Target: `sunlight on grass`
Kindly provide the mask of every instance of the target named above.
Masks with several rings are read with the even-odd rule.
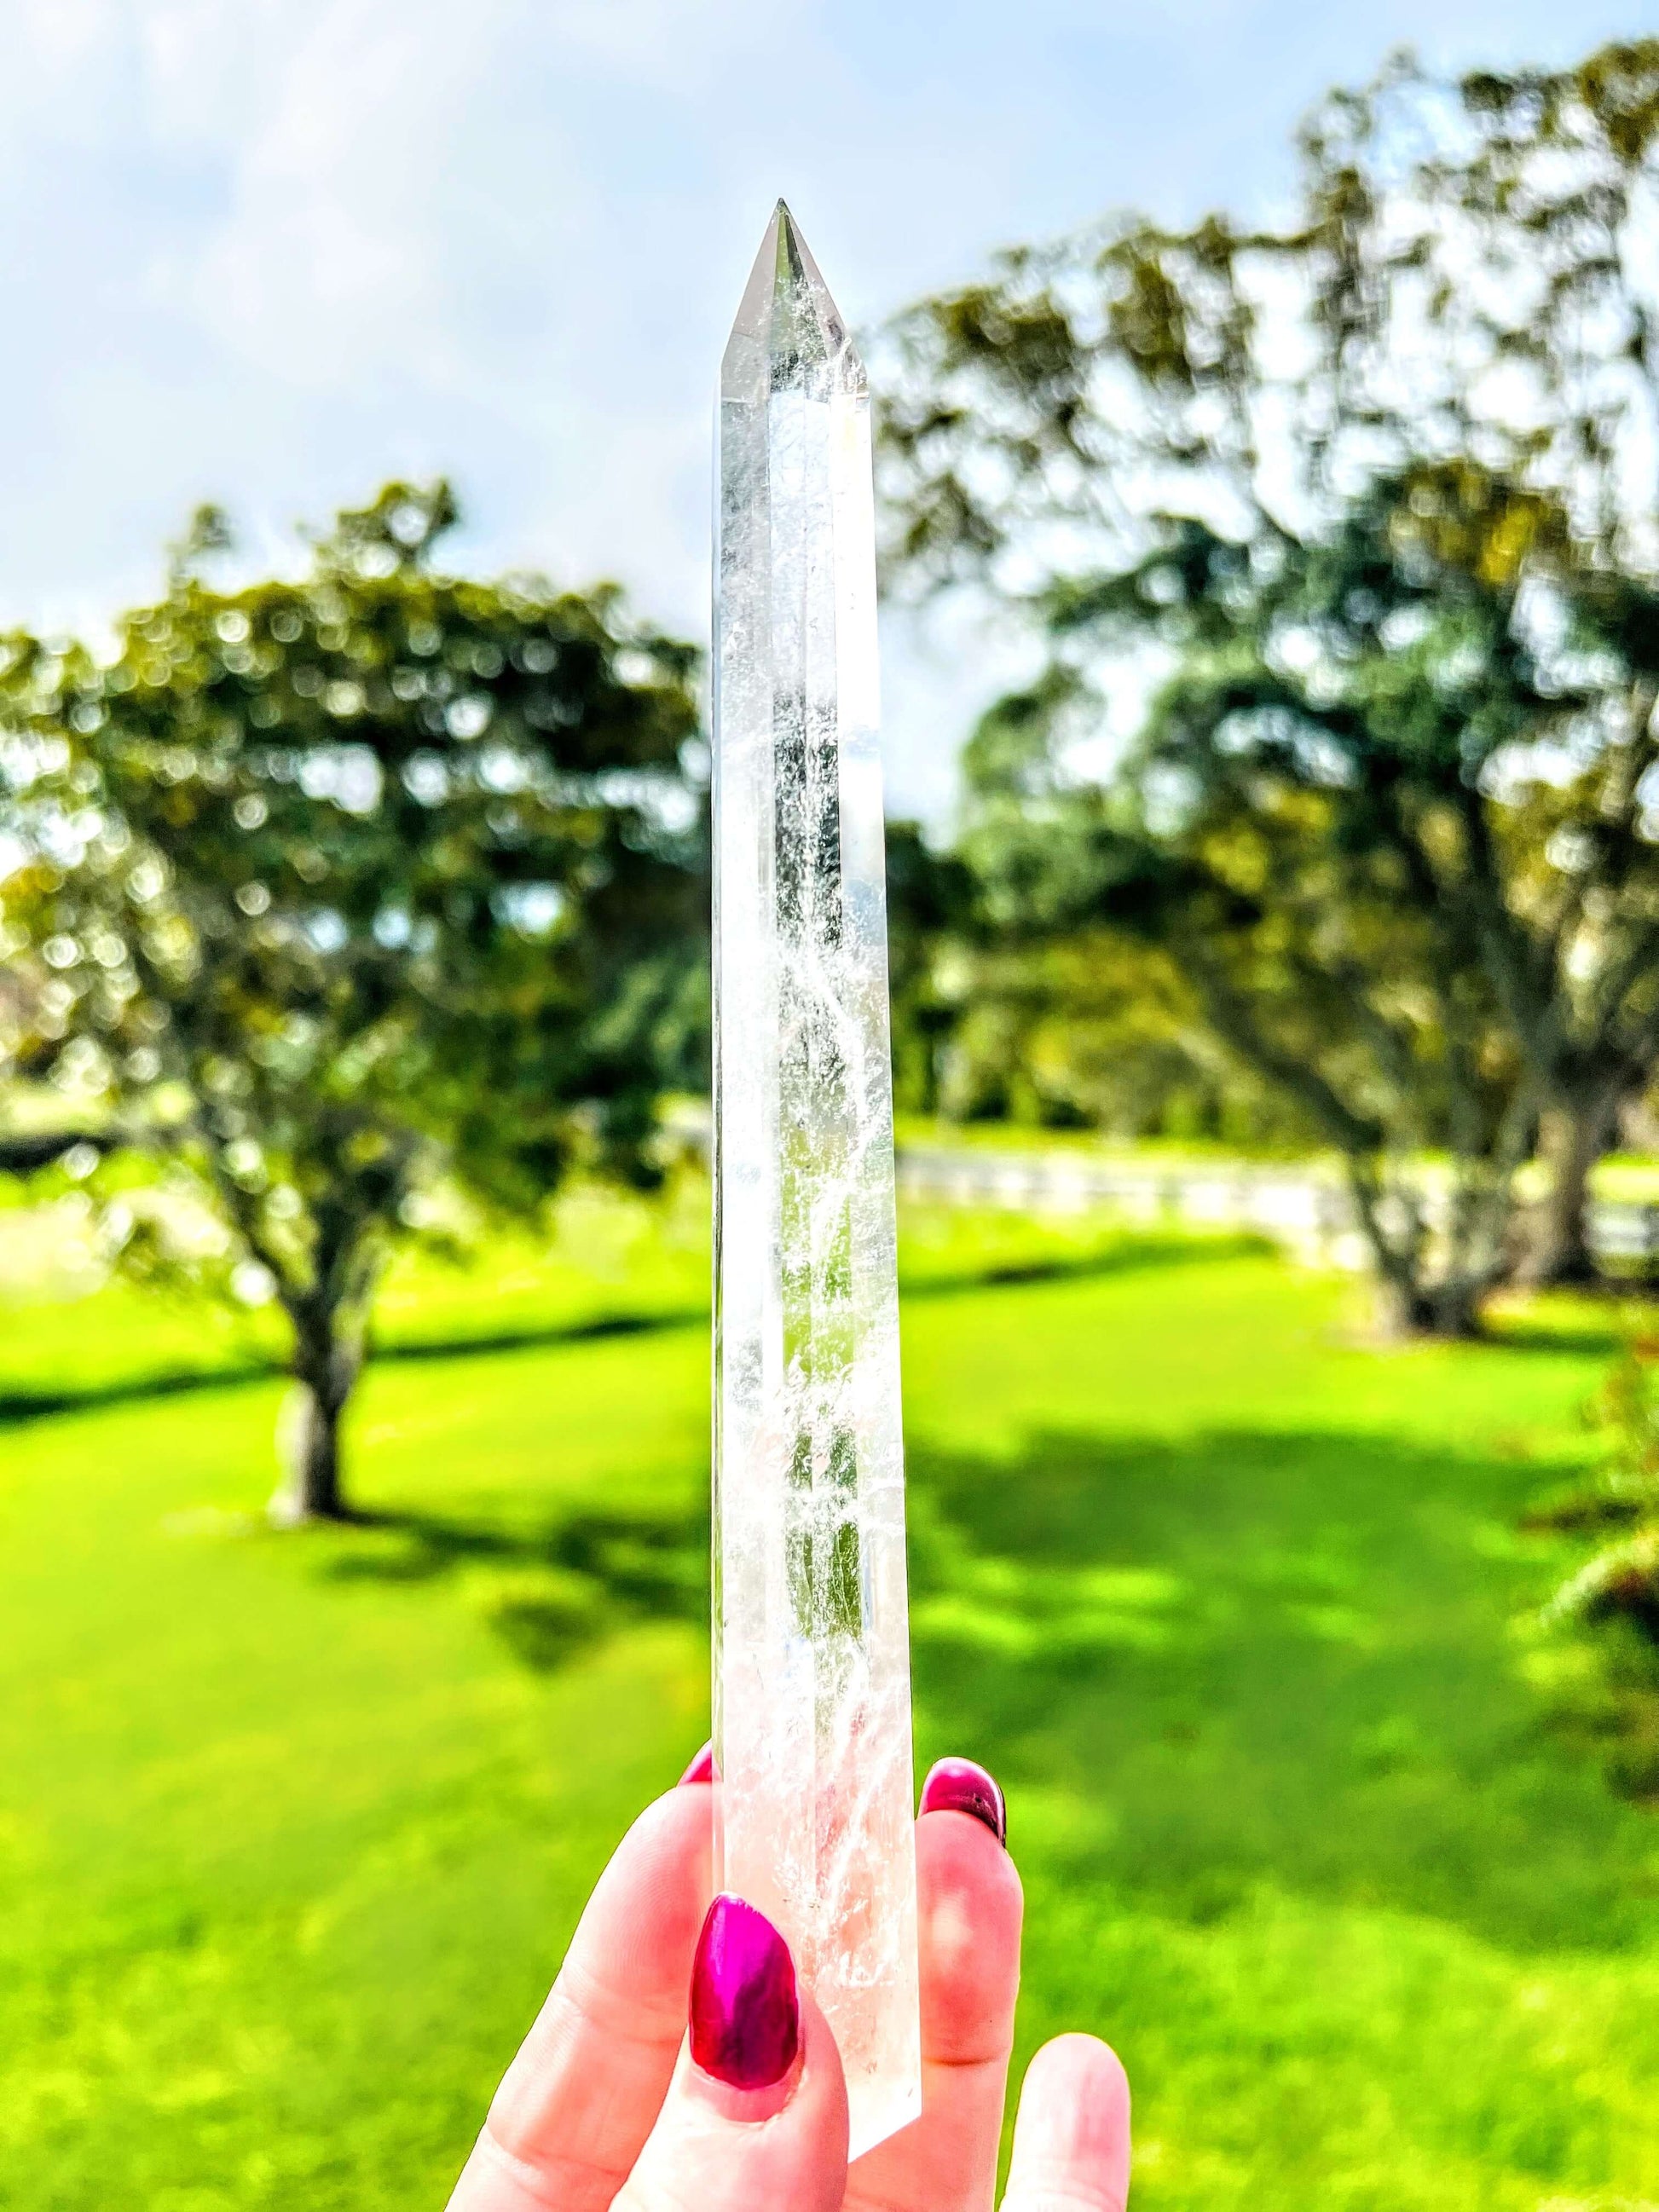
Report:
[[[1021,2048],[1066,2025],[1111,2034],[1136,2079],[1139,2207],[1163,2212],[1495,2212],[1642,2203],[1659,2168],[1659,1825],[1607,1787],[1594,1751],[1556,1725],[1522,1623],[1559,1576],[1559,1546],[1516,1534],[1522,1508],[1589,1449],[1575,1416],[1600,1357],[1562,1340],[1373,1353],[1344,1330],[1345,1288],[1246,1254],[1036,1240],[973,1222],[913,1225],[905,1323],[920,1761],[954,1750],[984,1757],[1005,1783],[1030,1905]],[[706,1729],[707,1333],[672,1305],[700,1296],[704,1259],[688,1209],[685,1245],[605,1259],[581,1306],[557,1257],[497,1255],[498,1281],[406,1275],[383,1323],[389,1341],[429,1346],[655,1311],[658,1328],[381,1362],[369,1371],[350,1440],[367,1523],[276,1537],[259,1521],[279,1382],[260,1377],[0,1426],[0,1639],[13,1695],[0,1705],[0,2156],[17,2212],[102,2203],[344,2211],[440,2203],[497,2075],[543,1993],[589,1882],[634,1809],[674,1776]]]

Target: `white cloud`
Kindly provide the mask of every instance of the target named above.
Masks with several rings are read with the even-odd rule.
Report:
[[[258,113],[230,172],[226,216],[206,242],[194,274],[193,307],[209,329],[267,370],[315,387],[401,362],[422,376],[453,373],[454,351],[445,313],[444,257],[454,229],[445,219],[473,94],[490,70],[506,7],[475,4],[464,41],[443,35],[441,4],[409,0],[395,12],[353,1],[315,10],[270,74]]]

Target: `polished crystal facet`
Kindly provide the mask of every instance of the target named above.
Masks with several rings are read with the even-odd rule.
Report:
[[[718,1880],[774,1918],[834,2030],[848,2076],[854,2155],[915,2118],[921,2104],[908,1670],[869,403],[864,367],[787,210],[780,203],[754,266],[721,368],[715,556],[715,820],[716,1196],[714,1723],[721,1805]]]

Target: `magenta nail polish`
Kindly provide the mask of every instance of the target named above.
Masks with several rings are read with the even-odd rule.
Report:
[[[793,1965],[787,1943],[764,1915],[736,1897],[720,1894],[710,1905],[696,1947],[690,1990],[690,2021],[691,2056],[701,2069],[732,2087],[747,2090],[765,2087],[780,2081],[793,2063],[799,2044],[799,2015]]]
[[[935,1763],[928,1773],[921,1791],[921,1811],[924,1814],[946,1809],[964,1813],[982,1822],[1006,1847],[1007,1832],[1006,1802],[1000,1786],[987,1771],[971,1760],[948,1757]]]
[[[704,1745],[681,1776],[678,1786],[711,1783],[714,1778],[714,1771],[712,1741]]]

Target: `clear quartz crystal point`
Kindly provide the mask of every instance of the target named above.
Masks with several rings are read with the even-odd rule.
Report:
[[[716,1880],[773,1918],[834,2031],[847,2074],[854,2156],[913,2119],[921,2104],[908,1663],[869,401],[865,370],[787,210],[780,203],[760,249],[722,362],[715,532],[715,981],[714,1752],[722,1786]]]

